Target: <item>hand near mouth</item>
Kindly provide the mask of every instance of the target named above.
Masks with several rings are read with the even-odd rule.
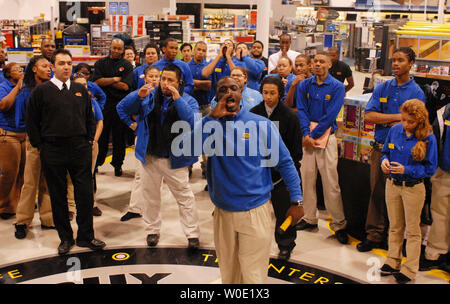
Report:
[[[209,115],[210,117],[215,118],[219,118],[227,116],[233,116],[237,114],[237,112],[232,112],[228,111],[226,103],[227,103],[227,99],[232,95],[228,93],[229,94],[224,95],[218,102],[216,106],[211,112]]]

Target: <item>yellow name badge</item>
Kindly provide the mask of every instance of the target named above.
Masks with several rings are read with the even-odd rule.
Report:
[[[242,137],[244,140],[248,140],[250,136],[250,134],[248,133],[244,133],[243,132]]]
[[[380,103],[387,103],[387,99],[388,101],[387,97],[380,97]]]
[[[444,124],[446,125],[444,126],[450,126],[450,120],[445,120]]]
[[[220,68],[215,68],[215,72],[219,72],[218,73],[222,72],[222,69]]]
[[[326,96],[325,94],[325,100],[330,100],[331,99],[331,95],[327,94]]]
[[[389,149],[395,149],[395,145],[393,143],[389,143],[388,146]]]

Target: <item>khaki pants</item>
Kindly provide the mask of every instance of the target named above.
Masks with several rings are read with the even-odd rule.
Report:
[[[433,220],[428,238],[427,246],[425,250],[425,257],[430,260],[437,260],[441,254],[445,254],[449,252],[450,244],[449,236],[450,226],[450,218],[449,214],[450,210],[450,171],[445,171],[440,168],[438,168],[434,176],[431,178],[432,186],[431,211]]]
[[[423,183],[418,184],[412,187],[400,186],[394,185],[392,180],[386,180],[386,201],[389,221],[390,223],[389,234],[388,251],[387,258],[385,263],[395,269],[400,269],[400,272],[409,278],[414,279],[419,267],[419,263],[421,250],[421,243],[422,239],[420,225],[420,218],[425,198],[425,187]],[[405,228],[407,241],[406,245],[407,261],[401,265],[403,244]]]
[[[308,147],[303,147],[303,156],[300,169],[303,188],[304,208],[305,214],[303,218],[309,224],[318,224],[317,209],[317,200],[316,189],[317,169],[320,172],[322,180],[324,192],[324,198],[325,206],[332,219],[330,226],[333,231],[337,231],[345,228],[347,224],[344,213],[342,200],[338,177],[337,166],[338,161],[337,142],[334,134],[330,136],[326,149],[320,149]]]
[[[221,209],[216,207],[214,211],[214,241],[223,285],[224,284],[263,284],[267,281],[271,246],[275,228],[275,218],[272,204],[270,200],[262,205],[248,211],[232,212]]]
[[[21,189],[24,181],[24,171],[26,156],[26,150],[25,145],[26,137],[26,133],[18,133],[0,129],[0,213],[8,213],[15,214],[17,206],[19,201]]]
[[[74,196],[74,187],[71,179],[69,174],[67,174],[67,185],[68,187],[67,192],[67,196],[69,208],[69,211],[75,213],[76,211],[76,206]],[[98,153],[98,143],[94,143],[92,147],[92,173],[94,172],[95,166],[96,161]],[[95,198],[95,193],[94,195],[94,207],[98,206],[97,205]]]
[[[139,161],[137,166],[141,166],[140,170],[142,187],[141,190],[142,197],[146,203],[143,206],[143,218],[146,225],[146,232],[149,234],[159,234],[161,227],[161,188],[163,179],[166,184],[178,203],[180,220],[183,231],[187,238],[198,238],[200,234],[198,215],[194,195],[190,186],[188,168],[186,167],[175,169],[170,169],[170,160],[166,158],[158,158],[150,155],[146,155],[146,165]]]
[[[136,164],[135,169],[135,175],[132,188],[128,210],[128,212],[142,214],[142,206],[144,205],[144,201],[142,195],[142,190],[141,175],[140,171],[143,167],[138,165],[139,160],[136,157],[135,160]]]
[[[17,220],[17,225],[30,225],[33,219],[35,211],[36,194],[38,193],[38,206],[41,224],[49,227],[54,225],[53,222],[51,203],[47,185],[41,166],[40,151],[36,148],[32,147],[27,136],[26,145],[26,159],[24,175],[24,181],[19,202],[17,208],[16,216]]]
[[[367,239],[374,242],[381,242],[387,240],[387,232],[389,224],[387,214],[385,198],[385,192],[386,176],[381,169],[381,162],[382,152],[373,148],[370,157],[370,189],[371,193],[369,203],[365,227],[367,234]]]

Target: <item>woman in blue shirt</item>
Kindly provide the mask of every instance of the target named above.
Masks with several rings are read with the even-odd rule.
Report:
[[[23,79],[24,75],[22,67],[18,64],[13,62],[8,64],[3,70],[5,80],[0,85],[0,218],[7,219],[15,215],[23,182],[23,178],[25,163],[25,144],[26,134],[24,129],[16,127],[15,118],[15,100],[23,84]]]
[[[26,160],[24,172],[24,182],[16,212],[15,235],[16,239],[22,239],[26,237],[28,228],[31,224],[35,215],[36,197],[41,227],[44,229],[54,228],[53,216],[51,206],[51,202],[46,181],[41,166],[40,151],[36,148],[31,146],[28,136],[26,137]],[[48,81],[51,77],[51,63],[42,55],[40,56],[34,56],[29,62],[26,69],[24,79],[25,86],[19,93],[16,99],[16,124],[18,127],[25,128],[25,117],[28,98],[32,90],[38,85]]]
[[[420,217],[425,198],[425,187],[422,179],[431,177],[437,169],[437,148],[436,139],[432,132],[428,117],[428,112],[423,102],[417,99],[413,99],[405,102],[401,107],[401,123],[393,126],[389,131],[382,150],[383,155],[381,165],[382,171],[389,176],[386,185],[386,203],[390,225],[389,230],[389,249],[385,263],[381,268],[381,275],[388,275],[393,274],[398,284],[406,283],[414,279],[418,270],[421,250],[421,240]],[[406,249],[408,260],[402,264],[402,250],[405,228],[407,237]]]
[[[277,69],[278,73],[276,74],[270,74],[265,77],[272,76],[276,76],[281,77],[282,80],[285,87],[285,93],[281,101],[284,103],[284,101],[286,97],[287,96],[292,83],[296,77],[297,76],[292,73],[293,71],[293,64],[291,60],[286,56],[282,56],[278,61],[277,65]]]

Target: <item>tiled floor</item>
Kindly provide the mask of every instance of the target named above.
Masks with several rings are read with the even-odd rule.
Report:
[[[327,224],[327,214],[321,211],[318,232],[297,232],[297,245],[293,251],[290,262],[306,267],[310,267],[347,278],[356,282],[377,284],[394,283],[393,277],[377,277],[375,269],[382,265],[387,251],[377,250],[366,253],[359,253],[355,247],[358,241],[351,238],[350,245],[341,245],[334,237]],[[134,219],[127,222],[120,222],[120,218],[126,211],[133,179],[135,157],[131,150],[126,156],[123,177],[115,177],[111,166],[106,164],[99,168],[97,179],[98,187],[97,202],[104,215],[94,218],[96,237],[106,242],[108,250],[117,250],[129,248],[146,248],[146,236],[143,218]],[[0,282],[10,282],[1,279],[14,277],[14,269],[5,266],[25,265],[21,262],[57,256],[56,248],[60,243],[55,230],[41,230],[37,212],[26,239],[19,240],[14,237],[14,218],[7,220],[0,220]],[[178,221],[178,208],[174,198],[168,190],[167,186],[163,185],[162,223],[161,238],[157,248],[184,248],[188,244]],[[202,250],[214,250],[212,223],[212,213],[213,207],[207,192],[203,191],[206,181],[202,179],[199,162],[194,167],[191,185],[195,196],[199,214],[201,234],[200,240]],[[414,283],[448,284],[450,276],[442,271],[435,270],[430,272],[419,272]],[[184,268],[185,276],[167,278],[166,283],[196,283],[196,268],[192,266]],[[207,268],[208,275],[202,283],[220,283],[218,268]],[[361,94],[363,74],[355,72],[356,85],[348,95]],[[75,246],[70,253],[83,253],[90,251]],[[272,257],[276,258],[278,251],[274,241],[272,247]],[[146,266],[132,265],[136,271],[143,272]],[[270,283],[282,283],[287,281],[271,278]],[[174,267],[166,264],[166,268],[160,266],[159,272],[167,272],[168,267]],[[49,277],[42,282],[55,282],[54,278]],[[274,265],[274,269],[281,273],[281,266]],[[303,281],[312,280],[311,275],[302,278]],[[189,254],[182,259],[189,262]],[[76,233],[76,222],[71,222]],[[93,275],[84,273],[82,277]],[[208,255],[203,255],[205,262]],[[107,282],[101,278],[100,282]],[[13,271],[9,273],[1,271]]]

